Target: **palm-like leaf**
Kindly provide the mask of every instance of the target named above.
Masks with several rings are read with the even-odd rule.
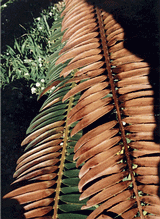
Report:
[[[48,75],[48,85],[40,96],[52,89],[39,114],[31,123],[27,131],[28,137],[22,142],[22,146],[27,144],[26,151],[17,162],[17,167],[14,176],[19,187],[5,196],[16,199],[24,206],[26,218],[52,218],[47,213],[53,210],[53,218],[86,218],[90,219],[97,218],[115,218],[119,215],[123,218],[160,218],[160,200],[158,196],[158,188],[159,182],[158,169],[160,146],[154,142],[153,131],[155,127],[153,92],[148,80],[149,66],[143,60],[124,48],[124,30],[114,19],[112,15],[100,10],[82,0],[66,0],[66,8],[62,13],[63,21],[59,20],[54,24],[51,39],[54,43],[51,48],[54,52],[50,59],[50,67]],[[83,214],[80,208],[89,210]],[[64,32],[60,32],[60,23]],[[86,133],[82,133],[84,129],[88,128]],[[20,187],[21,182],[26,184]],[[78,189],[82,194],[78,195]]]

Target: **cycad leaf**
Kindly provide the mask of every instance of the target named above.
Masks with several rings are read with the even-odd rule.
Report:
[[[114,19],[112,15],[88,3],[84,0],[65,0],[66,7],[62,14],[63,19],[56,21],[51,30],[52,36],[50,37],[52,44],[50,49],[53,53],[48,59],[50,65],[47,77],[48,84],[40,96],[48,93],[48,97],[42,106],[39,113],[32,121],[27,131],[28,136],[21,144],[26,145],[25,152],[18,160],[13,184],[25,183],[24,185],[5,196],[19,200],[24,206],[26,218],[51,218],[49,212],[53,211],[53,218],[65,219],[85,218],[89,219],[100,218],[116,218],[121,217],[125,219],[132,218],[159,218],[160,214],[159,210],[160,202],[158,195],[158,187],[159,183],[158,170],[160,150],[160,146],[154,142],[155,117],[154,112],[154,93],[148,78],[150,67],[144,60],[125,48],[124,40],[126,42],[124,31],[120,24]]]

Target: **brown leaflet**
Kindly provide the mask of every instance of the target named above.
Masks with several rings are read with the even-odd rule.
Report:
[[[155,123],[155,119],[154,115],[140,115],[142,116],[136,115],[138,116],[132,116],[124,118],[122,121],[126,123],[133,124],[138,124],[145,123],[143,124],[148,123]]]
[[[42,190],[43,189],[48,188],[54,185],[54,182],[52,181],[43,181],[45,182],[40,182],[27,185],[21,187],[10,192],[3,197],[4,198],[8,198],[23,194],[24,193],[30,192],[38,190]]]
[[[160,159],[158,158],[160,157],[155,156],[157,157],[143,157],[137,158],[133,160],[133,163],[138,165],[138,166],[153,167],[157,167]]]
[[[98,35],[98,27],[93,25],[93,26],[90,30],[89,28],[85,29],[87,28],[83,28],[79,30],[78,29],[75,33],[74,32],[72,36],[70,36],[70,37],[66,44],[67,45],[71,44],[74,40],[75,41],[81,37],[92,32],[93,33],[97,33]],[[88,42],[85,42],[85,44],[90,43],[91,39],[89,40],[90,39],[86,40]],[[94,39],[98,41],[100,39],[96,38]],[[84,44],[82,41],[79,45]]]
[[[160,216],[151,215],[147,215],[145,219],[160,219]]]
[[[125,72],[120,73],[115,75],[115,79],[116,78],[120,80],[127,78],[129,78],[135,76],[148,75],[150,71],[149,67],[145,68],[143,68],[132,70]]]
[[[123,87],[119,88],[118,92],[119,94],[123,94],[136,91],[147,89],[152,89],[152,86],[150,84],[146,84],[145,82],[141,84],[136,84]],[[147,80],[146,78],[145,80]]]
[[[11,184],[14,184],[21,181],[25,180],[29,180],[35,177],[39,177],[38,176],[40,177],[44,175],[49,173],[50,174],[58,169],[58,167],[56,166],[52,166],[53,162],[48,161],[50,162],[44,163],[47,164],[47,165],[44,165],[44,169],[41,164],[42,169],[41,167],[41,169],[38,169],[32,172],[27,174],[24,176],[20,177]],[[48,165],[49,165],[50,166],[46,166]]]
[[[124,41],[122,42],[120,42],[109,48],[108,47],[109,54],[111,54],[120,50],[124,48]]]
[[[139,186],[138,187],[139,191],[143,191],[141,192],[151,195],[157,195],[158,194],[158,190],[159,186],[157,185],[141,185]]]
[[[103,55],[99,54],[98,55],[94,55],[89,57],[82,58],[81,60],[77,60],[76,62],[72,63],[67,66],[61,71],[60,76],[62,76],[66,77],[71,71],[75,69],[80,68],[93,63],[102,59],[103,57]]]
[[[119,130],[120,129],[113,129],[109,130],[103,130],[103,132],[96,132],[96,135],[92,136],[89,141],[85,141],[87,142],[85,143],[81,146],[79,150],[77,150],[75,154],[73,159],[75,160],[79,157],[83,155],[83,154],[91,149],[93,149],[93,148],[98,146],[99,144],[103,145],[104,143],[108,143],[108,140],[112,137],[116,135]],[[83,170],[83,167],[82,168]]]
[[[135,115],[152,115],[153,113],[153,106],[144,106],[140,107],[142,106],[138,106],[136,107],[127,107],[124,109],[123,110],[124,115],[132,116]]]
[[[116,35],[109,41],[108,40],[107,46],[110,47],[114,45],[119,41],[125,40],[124,39],[124,32],[120,33]]]
[[[83,10],[81,6],[81,5],[77,7],[72,10],[69,11],[65,16],[62,21],[62,29],[61,29],[62,31],[66,29],[68,27],[72,25],[83,18],[87,17],[86,16],[86,12],[83,16],[82,18],[81,14],[84,13],[87,9],[88,11],[93,9],[93,6],[88,6],[88,5],[84,3],[83,5],[84,11]],[[78,15],[80,15],[78,20],[76,19],[74,19],[75,16],[77,18]],[[88,13],[87,15],[90,15],[91,17],[92,13]]]
[[[103,81],[107,78],[105,75],[101,75],[103,76],[99,76],[95,78],[88,80],[82,83],[80,83],[80,84],[73,88],[63,97],[62,101],[65,101],[66,100],[77,93],[82,91],[94,85]]]
[[[27,210],[31,210],[31,209],[40,207],[44,206],[48,206],[50,204],[54,201],[54,198],[44,198],[46,199],[39,200],[34,202],[30,204],[25,205],[23,208],[27,211]]]
[[[81,169],[79,174],[79,178],[81,178],[90,171],[90,169],[94,168],[102,162],[103,162],[109,158],[114,156],[119,152],[120,152],[122,148],[119,144],[118,146],[112,147],[110,150],[110,148],[107,150],[96,155],[86,162]]]
[[[143,132],[153,132],[156,127],[156,124],[136,124],[128,126],[124,129],[130,132],[141,132],[143,129]]]
[[[75,62],[81,59],[86,57],[90,57],[94,55],[99,55],[97,54],[101,53],[101,49],[96,48],[98,49],[95,48],[93,49],[91,49],[87,51],[85,51],[82,53],[73,58],[69,63],[70,64]]]
[[[114,60],[119,58],[123,58],[121,57],[132,55],[133,53],[128,50],[124,48],[118,51],[114,52],[113,51],[110,55],[110,58]]]
[[[59,84],[61,82],[59,81],[54,81],[53,83],[52,81],[50,85],[49,85],[43,90],[38,99],[39,99],[53,87]]]
[[[56,191],[53,189],[49,189],[45,188],[45,189],[28,192],[17,196],[11,198],[18,200],[19,203],[22,204],[28,203],[30,202],[39,200],[47,197],[54,193]]]
[[[107,188],[117,183],[122,180],[122,179],[128,175],[128,172],[124,171],[126,172],[122,172],[108,176],[96,182],[86,189],[84,190],[79,199],[82,200],[92,195],[97,193],[105,188]]]
[[[116,24],[116,21],[113,19],[111,20],[107,23],[106,24],[104,27],[105,31],[106,30]]]
[[[55,99],[47,104],[48,105],[42,106],[44,107],[40,110],[42,111],[47,108],[60,101],[61,99],[62,98],[57,98]]]
[[[75,46],[88,44],[89,42],[86,40],[90,40],[90,43],[97,42],[100,40],[95,38],[98,34],[98,32],[94,32],[92,33],[88,33],[84,35],[79,37],[80,38],[76,38],[74,41],[73,38],[71,42],[68,41],[67,43],[60,52],[59,54],[60,56],[63,52],[67,52],[67,51],[74,48]]]
[[[139,175],[157,175],[157,168],[155,167],[139,167],[133,171]],[[134,154],[133,155],[134,157]]]
[[[112,61],[112,65],[115,66],[123,65],[126,64],[134,62],[139,62],[143,61],[143,59],[139,57],[135,56],[137,55],[132,54],[131,55],[125,56]]]
[[[103,106],[104,106],[110,103],[112,99],[113,98],[104,98],[106,99],[101,99],[87,105],[80,109],[77,113],[78,114],[75,114],[69,119],[67,124],[70,125],[79,120],[83,118],[92,112]]]
[[[106,140],[97,145],[95,145],[97,146],[87,151],[80,156],[76,164],[77,167],[82,163],[92,157],[99,153],[100,153],[104,150],[107,150],[113,146],[120,141],[120,137],[119,136],[109,139]]]
[[[42,175],[29,179],[29,181],[33,181],[37,180],[40,181],[38,180],[44,181],[48,181],[52,180],[56,177],[57,177],[57,173],[48,173],[50,174],[46,174]],[[56,183],[55,179],[53,182],[54,182],[54,185]]]
[[[126,101],[119,106],[122,107],[129,107],[142,105],[141,106],[153,105],[154,104],[154,100],[153,97],[140,97],[142,98],[138,98]]]
[[[141,91],[130,93],[125,94],[120,96],[119,99],[119,101],[124,102],[125,101],[139,97],[152,96],[153,96],[154,93],[153,90],[144,90],[146,91]]]
[[[107,24],[111,21],[114,20],[113,15],[109,14],[108,12],[108,15],[106,11],[105,14],[103,18],[104,19],[103,23],[106,24]]]
[[[128,135],[127,137],[131,140],[135,141],[144,140],[154,140],[154,136],[153,132],[142,132],[138,133],[133,133]]]
[[[138,176],[136,177],[137,181],[143,184],[157,184],[155,185],[159,184],[159,176],[151,175],[147,176],[149,175],[146,175],[142,176]]]
[[[103,74],[106,70],[105,68],[100,68],[100,69],[88,71],[86,74],[86,75],[90,77],[90,78],[98,76]]]
[[[123,155],[119,155],[112,157],[103,162],[97,166],[90,170],[89,170],[88,174],[84,175],[81,179],[78,186],[80,192],[82,192],[84,186],[90,182],[103,176],[108,175],[115,173],[117,173],[121,170],[120,169],[125,167],[125,165],[121,163],[117,163],[123,158]]]
[[[86,2],[83,0],[79,1],[77,0],[73,1],[72,1],[69,3],[61,14],[61,18],[62,17],[66,14],[67,14],[69,10],[75,10],[73,9],[79,6],[81,7],[81,5],[84,5],[82,4]]]
[[[124,33],[124,29],[122,28],[120,28],[110,34],[108,35],[106,39],[107,39],[108,43],[114,39],[115,37],[116,36],[122,33]]]
[[[96,21],[95,18],[92,18],[86,21],[87,20],[85,20],[76,25],[71,26],[73,27],[68,28],[66,32],[65,32],[63,36],[62,41],[63,42],[69,39],[73,34],[74,32],[75,34],[78,30],[78,32],[83,31],[83,30],[88,28],[88,26],[89,28],[88,23],[90,23],[90,27],[96,27],[97,25],[95,21]]]
[[[72,58],[77,56],[79,54],[84,53],[82,52],[87,51],[94,48],[98,48],[100,45],[100,43],[98,42],[94,42],[96,43],[91,43],[77,47],[70,50],[66,53],[59,57],[60,58],[56,61],[55,65],[57,65],[61,63],[63,63],[68,60]]]
[[[130,185],[131,181],[124,181],[126,182],[121,182],[114,185],[105,189],[104,189],[100,192],[94,196],[88,201],[87,200],[86,206],[83,206],[83,209],[86,209],[100,203],[105,201],[110,198],[116,195],[121,192],[122,192]],[[118,210],[122,209],[120,208],[115,208]],[[134,198],[134,202],[136,201]],[[127,199],[127,203],[129,203],[128,201]],[[115,210],[114,206],[113,209]],[[117,205],[115,206],[117,207]]]
[[[122,28],[120,24],[116,23],[116,24],[107,29],[106,34],[107,36],[116,31]]]
[[[26,219],[38,217],[36,216],[43,216],[51,211],[53,208],[52,206],[47,206],[49,207],[43,207],[32,210],[29,211],[24,213]]]
[[[54,139],[57,139],[62,137],[63,136],[63,132],[59,132],[61,133],[54,134],[50,136],[38,143],[38,145],[41,144],[45,143]]]
[[[40,168],[47,167],[45,166],[50,166],[54,165],[59,162],[59,159],[50,159],[52,160],[47,160],[39,163],[31,167],[25,171],[23,173],[23,168],[25,169],[25,165],[24,167],[19,170],[16,171],[13,176],[14,178],[16,177],[20,178],[21,176],[25,175],[30,172],[34,170],[36,170]]]
[[[156,142],[151,142],[142,141],[138,142],[133,142],[129,143],[129,146],[135,149],[142,150],[150,150],[154,152],[155,151],[160,151],[160,145],[155,143]]]
[[[115,73],[119,73],[128,71],[132,70],[137,69],[148,67],[149,67],[149,64],[145,62],[132,62],[134,63],[129,63],[118,66],[115,67],[117,68],[113,68],[112,71]]]
[[[61,146],[58,145],[62,142],[62,139],[57,139],[52,141],[51,141],[39,146],[38,146],[35,148],[25,153],[17,160],[17,164],[28,157],[34,154],[35,153],[36,153],[44,149],[49,147],[53,147],[54,149],[53,153],[54,152],[55,152],[59,150],[60,148],[61,150]]]
[[[131,199],[123,201],[124,202],[121,202],[108,210],[111,212],[113,212],[119,215],[120,215],[125,212],[133,206],[134,206],[134,204],[136,201],[136,199],[132,198]]]
[[[53,129],[49,130],[45,130],[45,126],[44,128],[44,132],[37,137],[32,141],[30,143],[30,147],[36,146],[35,145],[40,143],[43,142],[43,143],[45,142],[47,138],[51,136],[53,140],[53,135],[55,139],[56,137],[57,139],[56,135],[57,136],[61,137],[60,136],[59,134],[63,132],[64,128],[63,125],[62,127],[57,127]]]
[[[89,71],[90,71],[94,70],[92,71],[98,70],[96,71],[100,70],[100,68],[104,65],[104,61],[100,61],[96,62],[82,68],[75,73],[75,77],[76,76],[80,75],[85,74]]]
[[[133,191],[129,190],[125,190],[127,191],[124,191],[121,193],[108,200],[101,205],[90,214],[87,219],[92,219],[96,218],[96,215],[97,217],[100,213],[109,208],[117,203],[118,203],[127,199],[131,197],[133,193]]]
[[[132,156],[136,157],[140,157],[145,155],[149,155],[149,154],[153,156],[156,155],[156,157],[159,152],[160,154],[160,151],[156,151],[152,152],[149,150],[136,150],[138,151],[134,151],[130,153]]]
[[[155,204],[160,205],[160,198],[159,197],[154,195],[155,196],[143,196],[141,197],[142,201],[147,203],[148,204],[153,204],[154,205]]]
[[[87,18],[89,19],[93,17],[94,15],[93,13],[89,13],[93,11],[93,6],[91,6],[89,7],[84,5],[83,9],[80,7],[82,9],[77,11],[77,8],[73,13],[73,11],[67,14],[64,18],[62,22],[62,26],[61,31],[63,31],[69,27],[73,25],[77,24],[82,21],[87,19]]]
[[[148,213],[155,214],[155,215],[160,216],[160,209],[159,205],[151,205],[147,206],[143,206],[143,210],[147,211]]]
[[[79,122],[78,123],[73,129],[71,133],[71,137],[81,130],[83,129],[101,117],[111,111],[114,107],[113,105],[109,105],[101,107],[93,112],[92,112],[86,116]]]
[[[102,90],[108,86],[110,84],[106,81],[105,82],[99,83],[98,83],[92,86],[83,93],[79,99],[79,101],[77,102],[79,102],[83,99],[92,94],[101,90]],[[109,89],[105,89],[109,92],[110,94],[110,90]]]
[[[135,216],[138,212],[138,208],[131,208],[133,209],[129,210],[126,212],[122,214],[121,213],[122,218],[131,218],[129,219],[135,218]]]
[[[21,146],[23,146],[27,144],[33,140],[41,134],[44,133],[44,130],[47,131],[53,128],[60,126],[64,124],[64,121],[57,121],[59,122],[55,122],[44,127],[39,129],[28,136],[22,141]]]
[[[89,141],[90,141],[90,139],[94,138],[94,137],[103,132],[106,130],[108,130],[114,127],[117,123],[117,121],[113,121],[115,120],[111,121],[102,125],[99,126],[91,130],[81,137],[76,144],[74,148],[74,152],[76,152],[80,147],[81,149],[82,145]]]
[[[148,77],[149,76],[136,76],[128,78],[122,80],[117,83],[117,86],[120,87],[132,85],[137,84],[135,85],[142,84],[149,84],[150,83]]]
[[[54,147],[50,147],[48,148],[43,150],[37,153],[35,153],[32,155],[28,157],[22,161],[17,165],[16,170],[18,169],[25,164],[40,157],[44,156],[44,155],[53,153],[55,151]],[[58,152],[54,153],[55,155],[55,157],[57,157],[61,154]]]
[[[69,113],[67,117],[68,119],[70,118],[82,108],[87,105],[100,99],[104,98],[109,92],[110,91],[105,90],[101,90],[103,91],[100,91],[90,95],[79,102],[75,105]]]
[[[31,161],[26,164],[24,164],[21,168],[19,164],[18,167],[19,167],[14,174],[14,178],[21,174],[22,172],[23,174],[25,170],[29,170],[29,168],[34,167],[37,165],[35,164],[39,164],[45,161],[53,159],[53,161],[55,160],[55,163],[59,162],[58,161],[58,159],[56,159],[55,158],[59,156],[60,153],[52,153],[45,155],[35,159]]]

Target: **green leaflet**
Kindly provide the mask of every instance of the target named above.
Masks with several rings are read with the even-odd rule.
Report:
[[[71,194],[69,195],[64,195],[60,196],[60,200],[66,203],[70,203],[75,204],[76,203],[81,204],[79,203],[84,204],[86,203],[86,200],[79,201],[80,194]]]
[[[76,163],[65,163],[65,168],[70,169],[76,168]]]
[[[59,205],[59,209],[65,212],[80,211],[82,206],[85,204],[76,203],[74,204],[70,204],[69,203],[65,204]],[[92,207],[87,210],[95,210],[96,208],[97,207]]]
[[[66,157],[67,162],[68,161],[72,162],[73,161],[73,157],[74,155],[73,154]]]
[[[49,66],[48,71],[47,78],[52,74],[50,73],[54,73],[55,74],[58,69],[63,66],[64,68],[64,65],[60,63],[61,64],[55,65],[55,62],[52,62]],[[56,59],[55,60],[56,62]]]
[[[46,121],[40,124],[35,127],[30,127],[28,128],[26,133],[28,134],[35,131],[36,130],[45,126],[46,125],[53,123],[57,121],[59,121],[63,120],[66,116],[67,115],[60,115],[62,116],[58,116],[53,118],[52,117]]]
[[[63,211],[64,212],[65,212],[80,211],[82,206],[84,205],[82,204],[62,204],[64,205],[59,205],[59,209]]]
[[[29,148],[36,145],[37,144],[38,145],[43,142],[43,139],[45,139],[50,136],[52,135],[52,136],[56,134],[57,132],[56,133],[56,128],[54,128],[45,132],[42,133],[44,134],[39,135],[39,136],[29,143],[27,147]]]
[[[46,60],[48,63],[49,61],[51,66],[51,63],[55,62],[59,57],[58,54],[59,54],[59,50],[55,52],[48,57],[47,56]]]
[[[52,108],[47,109],[44,111],[43,111],[36,116],[31,122],[30,124],[31,124],[35,121],[44,116],[52,112],[54,112],[58,110],[61,110],[67,107],[67,104],[59,104],[59,105],[51,107]]]
[[[59,100],[62,100],[63,96],[67,93],[69,89],[64,91],[62,89],[62,92],[55,94],[52,98],[48,98],[44,103],[42,107],[42,108],[46,106],[47,106],[47,104],[51,103],[53,101],[57,98],[59,98]]]
[[[69,214],[65,213],[67,214],[63,213],[65,214],[59,214],[59,219],[86,219],[87,216],[79,214],[70,214],[72,213]]]
[[[69,177],[74,177],[78,176],[79,172],[79,170],[77,169],[71,169],[73,170],[64,171],[64,176]]]
[[[76,192],[80,192],[79,191],[77,186],[72,187],[74,186],[71,187],[71,186],[67,187],[62,187],[61,190],[62,193],[67,194]]]
[[[37,120],[35,122],[31,123],[31,128],[32,126],[35,127],[41,123],[51,118],[52,116],[52,118],[57,116],[62,115],[66,112],[66,109],[64,109],[60,110],[54,111],[50,113],[45,113],[45,115],[41,117]]]
[[[69,154],[74,153],[74,148],[67,148],[67,152],[65,153]]]
[[[80,180],[79,178],[74,178],[68,179],[70,178],[66,179],[63,179],[62,182],[64,185],[69,186],[78,186],[78,184]]]
[[[63,92],[65,91],[69,92],[67,91],[71,89],[71,85],[69,84],[64,87],[60,89],[53,92],[54,93],[50,93],[50,96],[49,94],[47,101],[50,101],[54,96],[56,99],[58,95]],[[56,95],[57,95],[57,96],[56,97]]]

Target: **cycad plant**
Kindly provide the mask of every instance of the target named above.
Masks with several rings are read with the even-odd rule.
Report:
[[[160,146],[154,142],[153,130],[155,129],[154,104],[153,91],[148,79],[150,67],[143,59],[133,54],[124,47],[124,30],[114,19],[112,15],[93,5],[88,4],[85,0],[65,0],[66,6],[59,19],[54,23],[50,40],[52,54],[49,58],[50,65],[47,77],[48,85],[40,95],[48,94],[48,97],[41,108],[39,113],[32,121],[27,131],[28,136],[22,141],[22,146],[26,146],[24,154],[18,160],[13,183],[14,189],[3,198],[17,199],[23,207],[25,218],[62,219],[124,218],[156,219],[160,218],[160,199],[158,195],[159,183],[158,170]]]

